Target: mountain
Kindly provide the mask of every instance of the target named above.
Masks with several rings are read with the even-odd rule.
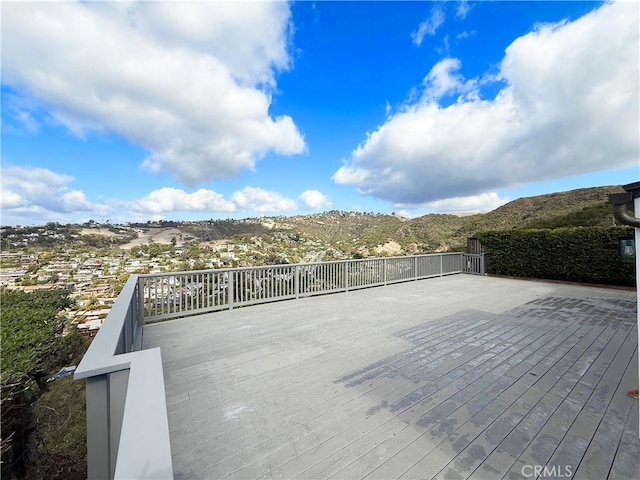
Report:
[[[387,253],[415,253],[463,249],[467,238],[480,231],[489,230],[505,230],[519,228],[554,228],[570,226],[612,225],[612,211],[607,195],[624,191],[621,186],[606,186],[581,189],[518,199],[508,203],[488,213],[462,216],[446,214],[431,214],[412,219],[406,219],[395,215],[334,211],[304,216],[282,217],[271,217],[262,220],[262,225],[268,225],[269,230],[282,230],[293,234],[334,244],[345,252],[372,254],[385,252],[385,245],[389,245]]]
[[[608,201],[608,194],[624,192],[622,186],[606,186],[602,187],[585,188],[568,191],[518,199],[508,203],[478,218],[480,229],[485,230],[500,230],[516,228],[555,228],[565,226],[577,226],[612,225],[612,208]]]
[[[332,211],[307,215],[262,217],[238,220],[168,221],[151,222],[123,225],[100,225],[95,222],[64,226],[52,223],[42,227],[2,227],[0,240],[5,245],[17,247],[31,245],[49,246],[56,242],[64,242],[69,245],[75,242],[97,248],[117,245],[126,248],[153,243],[164,244],[173,243],[230,241],[237,240],[247,245],[268,244],[274,256],[282,253],[292,245],[309,244],[312,249],[314,244],[321,250],[332,249],[344,256],[394,255],[459,250],[464,250],[467,238],[474,236],[478,231],[524,228],[554,228],[570,226],[612,225],[612,208],[608,201],[607,194],[625,191],[619,185],[581,189],[517,199],[487,213],[462,216],[447,214],[431,214],[411,219],[407,219],[396,215],[358,212]]]

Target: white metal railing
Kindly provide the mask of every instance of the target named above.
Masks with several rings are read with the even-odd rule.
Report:
[[[249,305],[384,285],[460,273],[485,274],[484,254],[443,253],[437,254],[328,262],[140,275],[131,275],[74,374],[75,379],[86,378],[88,478],[124,479],[129,478],[173,478],[165,394],[160,348],[142,350],[143,323]]]
[[[138,287],[144,299],[143,314],[145,322],[149,322],[269,302],[351,290],[465,272],[474,273],[472,268],[478,268],[483,257],[479,255],[467,255],[459,252],[398,257],[378,258],[299,264],[275,265],[212,270],[139,275]],[[467,256],[472,258],[473,264],[468,264]]]
[[[482,253],[480,254],[463,254],[463,269],[464,273],[467,273],[479,275],[484,275],[488,272],[486,271],[487,265],[487,253]]]
[[[143,321],[140,308],[141,302],[136,275],[128,280],[100,329],[74,373],[74,379],[86,379],[87,455],[88,477],[92,479],[140,479],[144,478],[165,479],[173,478],[163,374],[160,348],[142,350]]]

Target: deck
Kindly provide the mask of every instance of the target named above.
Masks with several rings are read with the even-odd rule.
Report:
[[[174,473],[177,479],[259,478],[346,479],[444,478],[503,479],[532,478],[618,479],[640,478],[640,440],[638,436],[638,402],[625,394],[638,386],[636,292],[630,291],[466,275],[445,277],[225,311],[144,326],[144,347],[161,346],[162,352]]]

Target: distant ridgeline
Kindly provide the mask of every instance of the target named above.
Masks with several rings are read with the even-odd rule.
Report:
[[[226,241],[241,244],[248,254],[240,260],[257,265],[284,257],[296,262],[305,259],[334,259],[400,255],[453,251],[464,251],[467,238],[477,236],[477,232],[495,232],[540,229],[562,229],[572,227],[598,227],[606,229],[613,225],[612,208],[607,199],[607,194],[625,192],[620,185],[581,189],[517,199],[490,212],[465,215],[431,214],[409,219],[390,214],[339,211],[335,210],[307,215],[262,217],[238,220],[163,221],[123,225],[101,225],[92,221],[79,225],[62,225],[50,223],[42,227],[0,227],[0,242],[6,249],[34,254],[45,248],[55,255],[55,249],[62,244],[65,251],[72,247],[85,251],[110,248],[123,250],[134,256],[154,256],[153,252],[169,251],[183,262],[181,268],[192,269],[211,257],[212,246],[197,253],[196,248],[208,242]],[[578,266],[573,267],[581,271],[574,274],[554,272],[552,278],[586,279],[598,277],[600,281],[628,284],[629,264],[619,266],[620,272],[594,275]],[[518,262],[514,259],[509,265],[510,274],[533,276],[548,275],[547,265],[534,268],[514,267]],[[516,243],[531,234],[515,233],[510,241]],[[585,233],[567,233],[568,245]],[[557,247],[566,253],[559,258],[570,259],[570,247]],[[563,233],[559,230],[549,237],[554,243]],[[494,244],[493,249],[495,269],[500,264]],[[553,249],[540,246],[537,253],[551,253]],[[8,263],[10,259],[2,258],[6,269],[17,267]],[[541,234],[529,242],[542,242]],[[179,255],[172,248],[177,245],[181,246]],[[577,248],[593,249],[587,245]],[[185,263],[190,258],[196,263]]]

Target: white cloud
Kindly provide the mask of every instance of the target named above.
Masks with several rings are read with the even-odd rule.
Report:
[[[325,207],[330,207],[331,203],[327,197],[318,190],[306,190],[299,197],[303,203],[305,209],[310,210],[318,210]]]
[[[37,107],[28,99],[17,95],[12,92],[7,90],[2,92],[2,102],[3,116],[6,115],[6,119],[3,123],[2,128],[4,132],[8,132],[22,134],[22,133],[35,134],[40,130],[41,123],[36,117]]]
[[[286,2],[254,2],[249,9],[243,2],[51,2],[31,3],[13,2],[2,6],[2,56],[3,82],[25,97],[32,97],[56,120],[81,137],[92,130],[115,133],[149,151],[144,167],[149,170],[169,173],[185,185],[193,186],[217,178],[232,178],[244,168],[252,169],[259,158],[271,150],[284,155],[299,153],[305,149],[305,141],[289,116],[272,118],[268,112],[275,85],[275,72],[290,68],[291,60],[287,52],[291,13]]]
[[[488,192],[477,195],[462,197],[455,197],[429,202],[419,206],[425,208],[431,211],[442,212],[461,212],[470,213],[491,211],[509,202],[509,198],[501,198],[497,192]]]
[[[411,34],[411,36],[413,43],[419,46],[421,45],[425,36],[434,36],[437,30],[445,21],[445,14],[442,8],[438,7],[434,7],[429,18],[420,23],[417,31]]]
[[[509,202],[509,198],[499,196],[498,192],[487,192],[477,195],[458,197],[453,197],[420,204],[395,204],[393,208],[398,209],[395,214],[408,218],[414,218],[425,213],[416,213],[416,211],[442,213],[481,213],[491,211]]]
[[[224,195],[208,189],[202,189],[189,193],[181,189],[166,187],[153,191],[143,198],[128,202],[118,202],[128,211],[130,216],[141,219],[151,216],[155,218],[164,218],[165,214],[175,212],[236,212],[248,211],[261,214],[268,213],[288,213],[297,210],[297,204],[293,199],[287,198],[277,192],[255,187],[248,186],[233,193],[230,200],[225,199]],[[299,196],[305,209],[315,210],[332,205],[329,201],[319,190],[307,190]]]
[[[461,63],[459,59],[453,58],[445,58],[436,64],[429,73],[423,80],[424,92],[424,98],[428,101],[432,100],[435,101],[446,95],[453,94],[464,94],[467,99],[474,99],[478,98],[478,88],[476,80],[465,80],[461,74],[453,73],[461,69]]]
[[[73,181],[73,177],[66,175],[57,174],[47,169],[32,167],[27,167],[8,165],[3,165],[1,180],[2,184],[2,208],[13,207],[20,205],[25,205],[33,201],[47,202],[54,198],[58,198],[67,189],[67,185]],[[5,198],[13,199],[9,203],[5,203]]]
[[[107,213],[106,209],[107,207],[101,205],[93,204],[87,199],[85,193],[79,190],[73,190],[67,192],[60,196],[60,204],[64,212],[90,212],[98,209],[102,212]]]
[[[207,189],[200,189],[190,193],[180,188],[165,187],[152,191],[145,197],[129,201],[111,199],[102,204],[90,202],[83,191],[70,189],[69,185],[74,181],[73,177],[41,168],[3,165],[1,181],[0,204],[2,212],[1,224],[10,225],[43,224],[52,221],[63,223],[82,223],[90,219],[101,221],[112,219],[119,222],[135,220],[162,219],[168,214],[179,212],[236,213],[242,211],[248,211],[260,214],[293,212],[298,208],[295,201],[277,192],[248,186],[233,193],[230,199],[225,199],[223,194]],[[318,209],[332,204],[319,190],[307,190],[299,196],[306,209]]]
[[[515,40],[506,50],[498,78],[503,89],[492,99],[481,99],[481,86],[489,78],[467,80],[455,73],[460,64],[448,59],[436,65],[426,78],[424,95],[391,117],[352,152],[351,159],[332,176],[336,183],[356,185],[360,192],[400,204],[420,204],[456,197],[471,197],[501,188],[602,170],[637,165],[639,153],[639,49],[638,4],[634,2],[618,2],[604,5],[574,22],[555,25],[540,25],[532,32]],[[460,94],[453,104],[441,106],[437,101],[443,94]]]
[[[467,0],[461,0],[458,4],[456,8],[456,18],[463,19],[465,19],[467,15],[471,8],[469,5]]]
[[[243,189],[235,192],[232,196],[232,201],[241,209],[250,209],[257,213],[266,213],[270,212],[279,213],[294,211],[297,207],[294,200],[283,197],[280,193],[259,188],[247,186]]]
[[[176,47],[202,52],[219,60],[240,83],[250,86],[261,84],[275,85],[273,70],[287,70],[291,62],[287,49],[290,10],[285,2],[254,2],[247,9],[247,4],[239,5],[235,2],[191,2],[187,4],[176,2],[140,2],[107,7],[107,15],[114,15],[119,21],[126,22],[143,36],[159,46],[169,49]]]
[[[7,189],[3,186],[2,191],[0,191],[0,204],[3,210],[12,209],[18,208],[26,203],[24,198],[18,193]]]
[[[333,181],[339,184],[364,184],[367,180],[368,175],[369,177],[369,172],[364,169],[359,169],[351,167],[345,164],[336,171],[332,177]]]
[[[140,211],[157,214],[161,213],[181,211],[220,212],[232,212],[236,210],[236,205],[233,203],[224,199],[222,195],[211,190],[204,189],[200,189],[192,193],[188,193],[183,190],[169,187],[165,187],[160,189],[152,191],[149,195],[132,203],[129,207],[135,211]]]
[[[419,214],[415,214],[411,213],[406,210],[402,210],[395,212],[395,216],[396,214],[397,216],[409,219],[419,217],[417,216],[421,216]]]
[[[461,40],[477,35],[477,31],[475,30],[470,31],[472,32],[464,31],[456,35],[456,40]]]
[[[1,186],[1,194],[2,224],[14,224],[45,223],[49,221],[55,221],[63,223],[79,221],[93,217],[103,218],[111,215],[112,209],[107,205],[93,203],[88,200],[84,192],[77,190],[69,190],[68,185],[75,180],[71,176],[55,173],[47,169],[32,167],[6,165],[2,167]]]

